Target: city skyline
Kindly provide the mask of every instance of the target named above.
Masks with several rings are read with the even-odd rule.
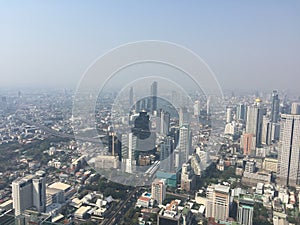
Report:
[[[29,0],[1,2],[0,10],[0,225],[30,224],[103,225],[214,225],[218,224],[239,225],[300,225],[300,91],[299,87],[300,79],[298,66],[300,59],[300,2],[296,0],[210,1],[142,1],[132,0],[120,2],[102,1],[39,1]]]

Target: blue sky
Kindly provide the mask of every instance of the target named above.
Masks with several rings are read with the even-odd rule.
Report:
[[[82,75],[86,69],[96,58],[115,47],[128,42],[151,39],[169,41],[177,43],[191,49],[204,59],[214,72],[223,88],[246,89],[287,89],[296,90],[300,82],[299,70],[298,65],[300,61],[300,1],[249,1],[110,1],[52,1],[0,1],[0,70],[1,86],[41,86],[76,87]]]

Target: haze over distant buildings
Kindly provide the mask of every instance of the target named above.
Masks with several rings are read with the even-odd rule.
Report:
[[[0,44],[1,48],[0,57],[0,75],[2,87],[31,87],[42,86],[75,88],[84,72],[94,60],[111,49],[128,42],[143,40],[161,40],[173,42],[187,47],[202,57],[215,73],[223,89],[245,89],[249,90],[258,89],[284,89],[297,90],[299,82],[299,72],[298,67],[300,47],[300,16],[299,11],[300,5],[299,1],[200,1],[191,1],[187,3],[176,1],[155,1],[144,3],[136,1],[114,3],[110,2],[94,2],[87,5],[83,2],[53,1],[33,2],[6,2],[1,4],[0,11],[1,29]]]

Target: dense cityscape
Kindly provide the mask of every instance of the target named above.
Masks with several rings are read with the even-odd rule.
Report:
[[[256,93],[241,96],[231,91],[217,102],[223,105],[214,109],[210,96],[205,100],[194,92],[191,106],[174,90],[170,95],[170,101],[161,99],[159,83],[155,81],[148,87],[150,96],[136,102],[137,97],[132,87],[123,100],[123,105],[131,105],[131,111],[126,115],[118,115],[119,123],[113,123],[115,119],[111,112],[115,94],[111,93],[106,94],[107,98],[95,114],[97,123],[98,136],[88,138],[88,134],[80,138],[74,138],[74,132],[82,134],[89,131],[76,130],[72,124],[82,123],[81,119],[72,117],[72,98],[73,94],[72,90],[32,91],[28,90],[11,92],[1,95],[1,153],[0,170],[1,224],[151,224],[155,225],[180,224],[299,224],[299,185],[300,181],[299,158],[299,139],[300,104],[297,99],[277,91],[266,93]],[[103,149],[95,149],[97,140],[101,140]],[[179,105],[174,101],[179,101],[182,107],[173,110],[171,105]],[[102,152],[96,155],[88,152]]]
[[[178,0],[150,1],[129,0],[123,1],[11,0],[0,2],[0,225],[300,225],[300,78],[299,73],[300,51],[300,0],[259,0],[238,1],[198,0],[182,1]]]

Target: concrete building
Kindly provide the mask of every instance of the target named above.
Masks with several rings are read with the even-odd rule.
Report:
[[[187,162],[191,153],[191,132],[188,124],[183,126],[181,126],[179,130],[179,143],[176,149],[176,151],[177,149],[179,154],[178,156],[178,160],[177,165],[174,165],[179,169],[181,168],[182,164]]]
[[[241,137],[241,139],[240,146],[242,150],[244,155],[254,155],[255,153],[255,149],[256,137],[251,133],[244,133]]]
[[[253,223],[253,216],[254,204],[254,200],[251,198],[247,196],[242,196],[238,201],[238,209],[237,218],[237,222],[242,225],[252,225]]]
[[[295,115],[299,115],[300,113],[300,103],[298,102],[294,102],[293,104],[292,102],[291,110],[291,114]]]
[[[194,189],[196,185],[196,178],[192,169],[191,168],[190,164],[186,163],[185,162],[182,166],[181,181],[181,189],[184,190],[189,191],[194,190]]]
[[[273,172],[277,173],[278,160],[273,158],[265,158],[263,164],[263,168],[264,170]]]
[[[15,216],[21,215],[23,211],[30,208],[34,208],[39,212],[44,212],[46,205],[46,194],[45,181],[46,183],[45,174],[43,171],[38,171],[36,175],[29,175],[23,178],[19,178],[12,182],[12,189],[13,207],[15,211]]]
[[[261,101],[260,99],[256,99],[255,103],[252,105],[247,107],[247,116],[246,129],[246,133],[253,134],[254,137],[256,137],[255,141],[255,146],[257,147],[261,145],[262,131],[262,122],[264,111],[263,107],[262,109]]]
[[[300,115],[283,114],[281,122],[280,143],[280,147],[278,153],[278,175],[279,183],[285,185],[291,186],[295,186],[300,184],[300,129]]]
[[[207,200],[206,207],[206,215],[205,215],[207,218],[212,217],[217,221],[218,220],[226,221],[226,220],[229,216],[229,208],[230,188],[227,186],[213,184],[215,185],[211,185],[207,188],[207,192],[206,196]]]
[[[166,181],[162,179],[155,179],[152,183],[151,188],[151,192],[152,198],[160,204],[163,202],[166,196],[166,185],[165,183]]]

